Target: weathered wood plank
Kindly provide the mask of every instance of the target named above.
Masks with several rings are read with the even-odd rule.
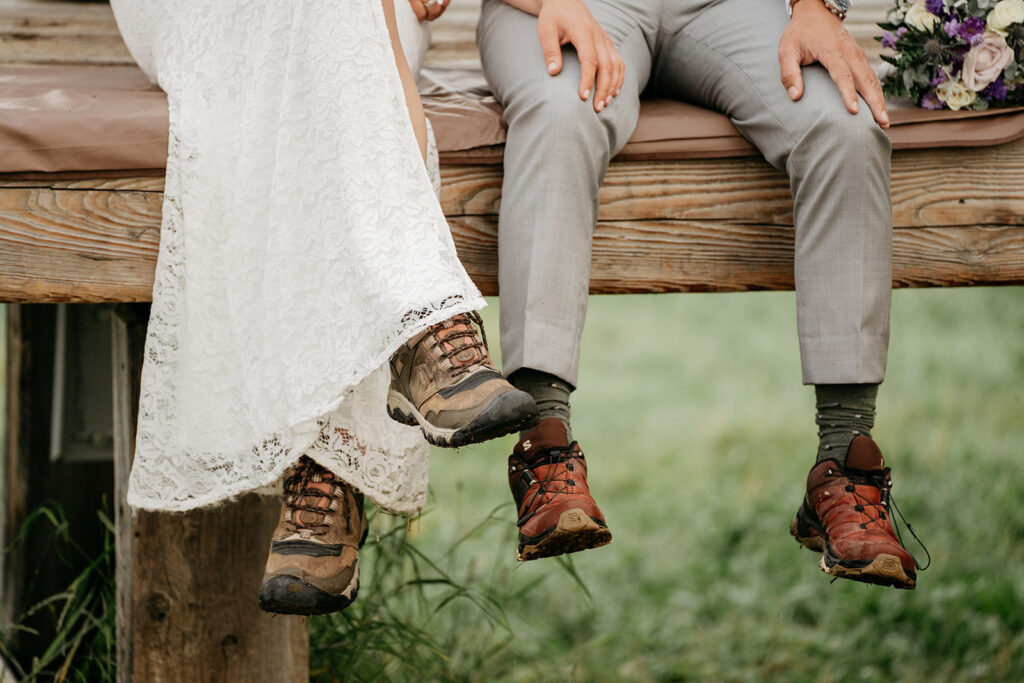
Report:
[[[786,176],[755,157],[748,158],[613,163],[601,189],[601,220],[629,220],[653,218],[707,220],[792,225],[792,204]],[[997,147],[933,150],[900,150],[893,155],[892,188],[895,227],[1024,224],[1024,139]],[[81,174],[0,177],[0,217],[7,221],[11,212],[27,211],[46,203],[46,198],[33,199],[2,194],[12,189],[87,190],[161,192],[164,180],[157,176],[117,177],[108,172],[102,177],[81,178]],[[492,165],[442,166],[442,207],[448,216],[497,214],[500,205],[501,167]],[[159,210],[159,198],[135,198],[146,217]],[[956,165],[949,163],[955,153]]]
[[[594,237],[590,290],[592,294],[615,293],[744,291],[793,289],[793,229],[770,225],[747,225],[711,222],[653,220],[600,222]],[[945,227],[895,231],[893,282],[895,287],[919,287],[1024,284],[1024,227]],[[497,295],[496,220],[485,217],[462,217],[450,220],[460,258],[479,289],[487,295]]]
[[[628,220],[640,218],[689,219],[793,225],[792,201],[786,176],[755,156],[737,159],[722,159],[613,163],[600,190],[600,220]],[[893,154],[891,189],[895,227],[1024,224],[1024,139],[995,147],[898,151]],[[442,205],[447,215],[491,215],[499,212],[502,172],[499,166],[442,166]]]
[[[596,292],[647,291],[726,291],[791,287],[791,202],[785,176],[756,158],[673,162],[630,162],[613,164],[601,193],[601,217],[596,235],[592,290]],[[87,179],[64,177],[53,180],[0,179],[0,299],[10,301],[144,301],[149,299],[158,246],[162,179],[153,177]],[[901,286],[1021,283],[1021,231],[1008,228],[1024,225],[1024,140],[993,148],[960,151],[954,168],[943,153],[929,150],[899,152],[893,162],[894,221],[897,228],[895,282]],[[496,293],[495,213],[500,205],[501,169],[494,166],[445,166],[442,204],[450,219],[458,250],[472,276],[486,293]],[[1001,226],[1002,233],[980,229]]]

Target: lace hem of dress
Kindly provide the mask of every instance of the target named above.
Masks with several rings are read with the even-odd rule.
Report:
[[[395,514],[415,513],[425,504],[426,490],[420,490],[396,497],[394,489],[401,486],[387,486],[387,476],[376,476],[372,468],[368,471],[360,466],[373,449],[355,435],[352,429],[336,418],[345,401],[359,391],[359,386],[374,372],[382,372],[390,383],[389,359],[402,343],[428,327],[456,315],[486,307],[486,302],[481,297],[471,298],[456,293],[437,303],[411,311],[403,318],[403,326],[390,335],[382,353],[357,372],[356,382],[326,405],[314,410],[312,416],[292,426],[293,435],[289,438],[282,434],[269,435],[248,449],[239,451],[237,458],[252,462],[252,455],[258,454],[257,461],[274,461],[274,467],[227,484],[223,483],[204,494],[190,493],[184,496],[152,498],[141,495],[133,489],[129,489],[128,502],[133,508],[156,511],[181,512],[226,502],[246,493],[275,484],[289,467],[303,455],[307,455],[370,497],[379,508]],[[421,436],[418,442],[404,453],[377,453],[383,457],[397,459],[417,457],[410,451],[427,447]],[[419,435],[419,428],[406,428]]]

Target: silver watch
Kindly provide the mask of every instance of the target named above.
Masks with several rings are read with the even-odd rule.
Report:
[[[823,0],[826,7],[841,20],[845,20],[850,7],[850,0]]]
[[[821,0],[827,9],[841,20],[845,20],[848,11],[850,7],[850,0]],[[787,0],[787,7],[792,17],[792,6],[800,0]]]

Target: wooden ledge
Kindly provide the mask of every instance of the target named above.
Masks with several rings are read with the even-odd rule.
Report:
[[[601,191],[599,221],[594,242],[591,293],[777,290],[792,289],[792,205],[786,177],[759,158],[613,163]],[[54,302],[149,301],[158,249],[163,180],[159,175],[107,173],[90,177],[77,174],[0,176],[0,302]],[[899,151],[893,155],[892,192],[895,232],[893,282],[900,287],[1024,284],[1024,144],[1023,140],[991,148]],[[497,221],[502,173],[500,166],[443,166],[442,206],[449,219],[460,258],[483,293],[497,294]]]

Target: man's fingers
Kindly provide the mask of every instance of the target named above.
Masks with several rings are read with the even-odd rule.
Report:
[[[850,67],[842,56],[834,52],[829,52],[820,56],[818,61],[826,68],[839,90],[846,107],[852,113],[857,113],[859,109],[856,85]]]
[[[851,61],[856,88],[868,105],[874,118],[882,128],[889,128],[890,121],[880,83],[876,75],[869,65],[865,56],[858,50],[856,55]]]
[[[611,103],[611,99],[614,93],[615,77],[615,63],[605,43],[600,41],[598,51],[598,65],[597,78],[595,86],[595,95],[594,106],[596,111],[600,112]]]
[[[802,96],[803,90],[803,85],[799,54],[797,50],[788,46],[780,46],[779,55],[781,81],[786,90],[791,100],[796,101]]]
[[[614,75],[613,82],[614,82],[612,95],[618,96],[624,83],[625,73],[625,64],[614,45],[609,38],[607,41],[609,49],[611,52],[613,63]]]
[[[549,75],[556,75],[561,71],[562,65],[562,54],[558,31],[554,22],[540,20],[538,23],[538,31],[540,44],[543,51],[545,62]]]
[[[577,51],[581,66],[581,77],[579,87],[579,95],[584,100],[588,100],[594,92],[597,72],[599,64],[595,48],[589,36],[572,41]],[[597,101],[595,98],[595,109]]]

